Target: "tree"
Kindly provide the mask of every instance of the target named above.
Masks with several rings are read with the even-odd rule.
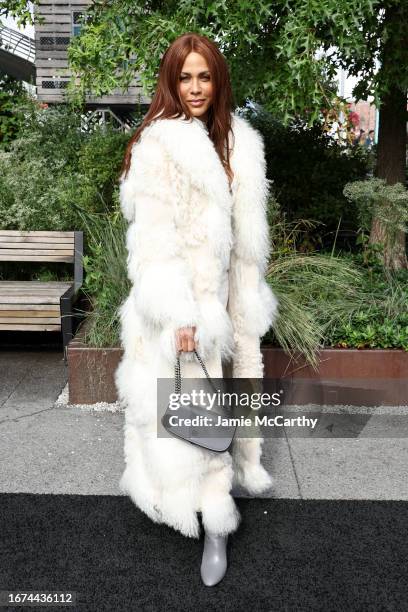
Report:
[[[70,64],[75,76],[80,76],[79,92],[91,91],[99,96],[117,87],[126,88],[137,72],[147,96],[153,94],[160,58],[171,41],[184,32],[193,31],[209,36],[218,43],[229,64],[236,103],[241,106],[247,99],[255,100],[287,123],[298,116],[305,118],[309,125],[322,118],[322,112],[346,101],[334,96],[330,85],[339,67],[346,68],[351,75],[361,76],[352,94],[357,99],[366,99],[371,95],[380,111],[380,124],[376,176],[392,184],[399,181],[405,184],[406,101],[408,84],[408,50],[406,24],[408,20],[408,3],[397,0],[276,0],[272,3],[261,0],[224,0],[209,2],[205,0],[151,0],[145,3],[138,0],[98,0],[92,5],[80,36],[75,38],[69,49]],[[400,232],[394,252],[386,258],[392,268],[408,267],[405,252],[405,233]],[[371,239],[385,244],[381,222],[374,218]]]
[[[379,178],[385,179],[388,184],[406,183],[407,109],[408,51],[408,4],[394,2],[385,6],[384,23],[385,39],[381,47],[380,56],[381,65],[378,75],[378,81],[382,90],[381,103],[379,118],[379,133],[375,174]],[[374,217],[371,228],[370,243],[380,244],[384,247],[383,260],[387,267],[393,269],[407,268],[405,233],[402,229],[397,232],[396,240],[391,243],[387,238],[387,227],[378,217]]]
[[[31,5],[38,5],[39,0],[32,0],[32,2],[28,2],[25,0],[0,0],[0,17],[11,17],[16,20],[18,25],[24,26],[33,23],[33,18],[30,4]]]

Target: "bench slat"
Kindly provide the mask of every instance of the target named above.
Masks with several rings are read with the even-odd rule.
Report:
[[[39,248],[21,248],[17,250],[13,248],[5,248],[0,249],[0,253],[2,256],[9,255],[16,255],[16,250],[21,256],[28,255],[26,256],[37,255],[53,256],[56,255],[66,255],[68,256],[73,254],[73,249],[59,249],[55,248],[47,249],[41,247]]]
[[[31,287],[35,286],[39,288],[50,288],[54,287],[56,288],[60,286],[66,285],[72,282],[71,279],[67,279],[55,281],[43,281],[34,279],[32,280],[20,281],[16,281],[0,280],[0,286],[11,288],[15,288],[22,289],[25,287]]]
[[[40,287],[44,286],[49,287],[54,287],[72,284],[71,281],[38,281],[40,280],[24,281],[0,280],[0,287],[16,287],[20,288],[27,287],[32,287],[35,283],[35,287]]]
[[[22,318],[26,317],[37,318],[45,317],[60,318],[60,309],[45,305],[41,308],[37,310],[34,309],[34,306],[24,305],[29,307],[31,309],[25,308],[21,308],[21,305],[19,305],[19,309],[14,310],[9,308],[8,310],[0,308],[0,318]],[[0,305],[1,307],[6,305]]]
[[[15,290],[8,291],[0,291],[0,303],[2,298],[7,296],[14,297],[18,297],[19,295],[27,297],[30,296],[47,297],[57,297],[62,295],[66,291],[58,290],[40,290],[36,291],[27,289],[28,290],[23,290],[19,291]]]
[[[56,293],[63,290],[64,286],[62,285],[59,287],[28,287],[30,286],[18,288],[13,287],[5,288],[0,288],[0,294],[17,293],[33,293],[42,292]],[[70,287],[70,283],[65,286]]]
[[[0,314],[4,310],[12,310],[15,312],[20,312],[24,310],[29,310],[34,311],[38,310],[40,312],[46,308],[48,313],[48,311],[59,312],[60,308],[58,304],[49,304],[47,307],[42,304],[20,304],[17,306],[11,306],[8,304],[0,304]]]
[[[14,324],[8,324],[0,323],[0,330],[4,331],[8,330],[17,331],[19,330],[24,331],[61,331],[61,325],[45,324],[37,324],[39,325],[31,324],[20,324],[22,325]]]
[[[48,285],[45,283],[41,283],[41,286],[37,286],[37,281],[26,282],[11,286],[4,282],[0,282],[0,304],[18,303],[21,302],[30,303],[31,300],[34,303],[41,303],[45,302],[58,303],[60,298],[72,285],[72,283],[59,282]]]
[[[65,237],[69,237],[74,238],[74,231],[30,231],[6,230],[0,230],[0,236],[39,236],[37,237],[44,236]]]
[[[49,303],[58,304],[62,294],[15,294],[11,295],[0,295],[0,304],[20,304],[42,304]]]
[[[0,316],[0,324],[44,324],[55,324],[60,325],[60,317],[18,317],[20,318],[12,317],[4,317]]]
[[[50,243],[61,244],[74,245],[74,238],[65,237],[43,236],[18,236],[2,235],[0,232],[0,247],[5,243],[11,243],[16,244],[27,243],[31,244],[36,243]]]
[[[14,295],[12,296],[1,296],[0,300],[2,304],[27,304],[31,305],[40,304],[59,304],[60,296],[56,295],[52,296],[48,295],[28,295],[24,296],[18,295]]]
[[[0,251],[0,261],[49,261],[73,263],[74,261],[74,257],[65,255],[65,256],[61,255],[57,256],[43,256],[39,255],[35,256],[34,255],[30,256],[24,256],[10,255],[2,256]]]
[[[34,243],[22,242],[0,242],[0,252],[4,253],[5,252],[16,251],[24,253],[26,251],[33,251],[37,253],[41,250],[54,251],[62,252],[60,251],[62,250],[68,251],[69,255],[74,253],[74,246],[69,244],[63,243],[48,243],[38,242]]]

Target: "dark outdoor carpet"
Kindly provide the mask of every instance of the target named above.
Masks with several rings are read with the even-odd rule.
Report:
[[[199,573],[203,541],[184,537],[169,527],[152,523],[127,497],[107,496],[4,494],[0,495],[1,518],[0,590],[76,591],[78,603],[70,610],[163,612],[172,611],[304,611],[308,610],[341,611],[406,611],[408,604],[407,564],[408,560],[408,502],[391,501],[236,499],[243,519],[240,528],[229,540],[229,569],[223,581],[213,588],[202,585]],[[0,610],[62,610],[66,607],[28,608],[19,606]]]

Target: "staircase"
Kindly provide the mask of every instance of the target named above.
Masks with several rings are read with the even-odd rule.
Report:
[[[0,23],[0,70],[5,73],[12,76],[16,79],[34,83],[35,77],[35,41],[28,36],[10,28]]]

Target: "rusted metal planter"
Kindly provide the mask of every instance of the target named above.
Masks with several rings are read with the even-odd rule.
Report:
[[[287,403],[302,405],[312,403],[323,405],[384,406],[408,406],[408,352],[401,349],[357,349],[325,348],[320,351],[318,357],[319,365],[316,371],[301,357],[292,361],[282,349],[273,347],[262,347],[265,369],[265,378],[277,378],[288,383],[287,388],[292,382],[291,399],[287,398]]]
[[[95,348],[87,346],[84,342],[85,326],[83,324],[75,337],[69,344],[67,352],[68,370],[69,404],[94,404],[100,402],[114,403],[117,399],[117,395],[114,380],[114,374],[122,355],[123,351],[120,347],[108,348]]]
[[[265,366],[265,378],[283,380],[293,390],[290,402],[302,405],[310,403],[327,404],[372,405],[408,405],[408,351],[396,349],[342,349],[330,348],[322,349],[319,354],[320,365],[317,371],[305,363],[303,357],[293,360],[280,348],[266,345],[261,347]],[[73,404],[92,404],[100,402],[112,403],[118,400],[114,380],[114,374],[123,353],[122,348],[94,348],[86,346],[83,341],[84,325],[68,346],[69,392],[69,402]]]

